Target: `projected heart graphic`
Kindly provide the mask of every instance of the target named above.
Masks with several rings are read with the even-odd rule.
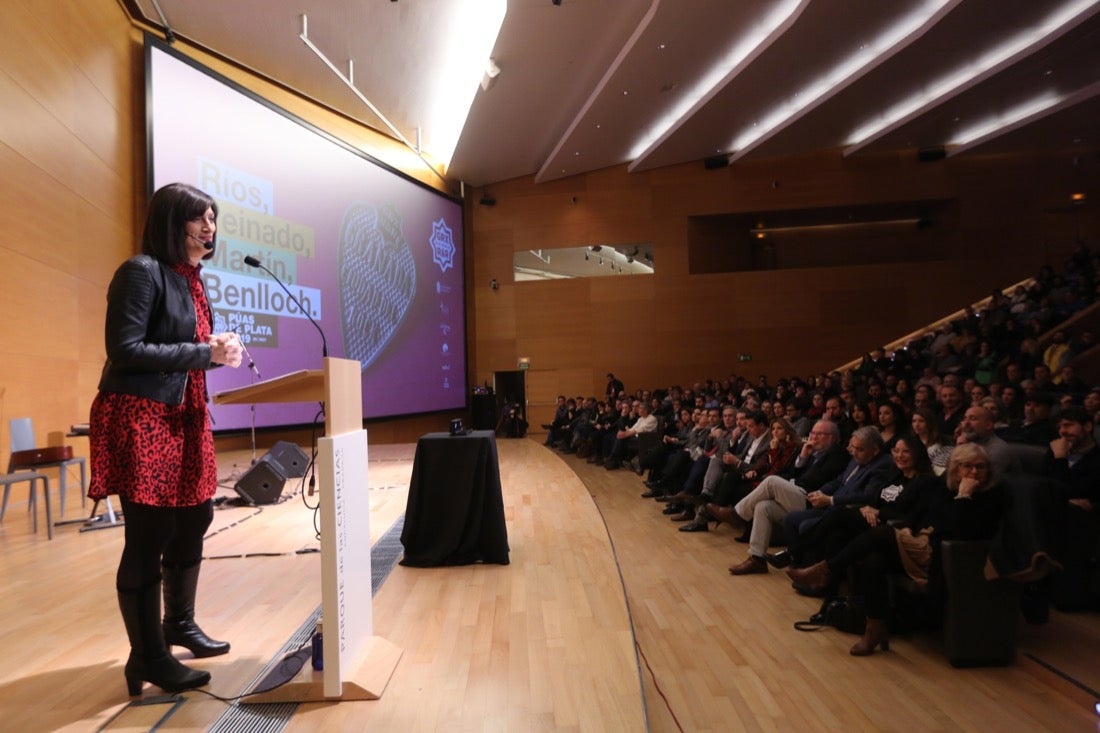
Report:
[[[378,208],[362,204],[353,204],[346,210],[341,228],[339,251],[339,273],[343,337],[348,358],[357,359],[365,369],[381,354],[404,319],[416,291],[416,271],[412,252],[403,235],[401,219],[394,207],[387,205]]]

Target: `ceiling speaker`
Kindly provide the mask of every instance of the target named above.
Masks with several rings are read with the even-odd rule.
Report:
[[[922,162],[932,162],[942,160],[946,157],[946,149],[942,146],[937,146],[933,147],[929,147],[918,149],[918,160]]]
[[[716,155],[718,156],[713,156],[703,159],[705,169],[710,170],[728,167],[729,163],[729,155]]]

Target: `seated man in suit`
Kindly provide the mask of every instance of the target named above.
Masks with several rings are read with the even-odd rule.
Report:
[[[833,480],[823,485],[819,490],[808,493],[805,499],[810,508],[789,512],[783,520],[785,535],[790,545],[804,529],[820,520],[824,513],[834,507],[849,506],[859,506],[867,503],[894,477],[895,469],[890,454],[884,451],[884,443],[877,429],[869,425],[855,431],[849,440],[848,451],[852,458],[844,470]]]
[[[710,513],[721,519],[731,519],[734,513],[746,522],[751,522],[748,560],[729,569],[732,574],[739,575],[768,572],[764,557],[770,542],[773,522],[779,521],[791,511],[806,508],[806,495],[836,478],[846,463],[846,454],[840,442],[840,430],[836,422],[822,419],[815,423],[789,476],[771,476],[766,478],[743,499],[736,504],[731,513],[728,508],[709,507]]]
[[[760,410],[754,410],[743,415],[744,431],[740,439],[733,443],[719,458],[713,459],[705,477],[699,505],[695,510],[694,519],[680,528],[681,532],[695,532],[708,531],[707,523],[712,517],[706,513],[703,503],[716,500],[719,504],[732,503],[728,501],[722,501],[723,494],[728,495],[734,490],[734,484],[743,478],[745,473],[768,454],[769,420],[765,413]]]

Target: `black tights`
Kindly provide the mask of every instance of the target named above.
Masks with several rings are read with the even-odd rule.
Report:
[[[125,542],[116,577],[116,586],[119,591],[135,591],[159,582],[161,578],[161,566],[185,568],[201,562],[204,536],[213,518],[213,501],[190,507],[158,507],[131,503],[122,498],[121,502],[124,518]]]
[[[860,570],[860,584],[865,600],[867,617],[877,619],[885,619],[890,611],[888,576],[893,573],[904,572],[898,549],[895,529],[889,525],[881,524],[856,537],[827,563],[830,573],[829,595],[835,594],[836,587],[845,577],[849,568],[858,563]]]

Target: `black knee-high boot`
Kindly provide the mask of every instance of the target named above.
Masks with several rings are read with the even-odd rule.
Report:
[[[195,601],[201,562],[185,567],[162,565],[165,614],[163,624],[164,637],[167,644],[185,647],[193,653],[196,658],[217,656],[228,653],[231,645],[227,642],[210,639],[194,621]]]
[[[125,667],[125,675],[129,695],[134,696],[141,694],[142,683],[147,681],[169,692],[176,692],[196,688],[208,684],[211,676],[207,671],[194,670],[182,664],[169,653],[162,633],[160,601],[161,591],[159,582],[134,591],[118,590],[118,600],[131,648],[130,654]]]

